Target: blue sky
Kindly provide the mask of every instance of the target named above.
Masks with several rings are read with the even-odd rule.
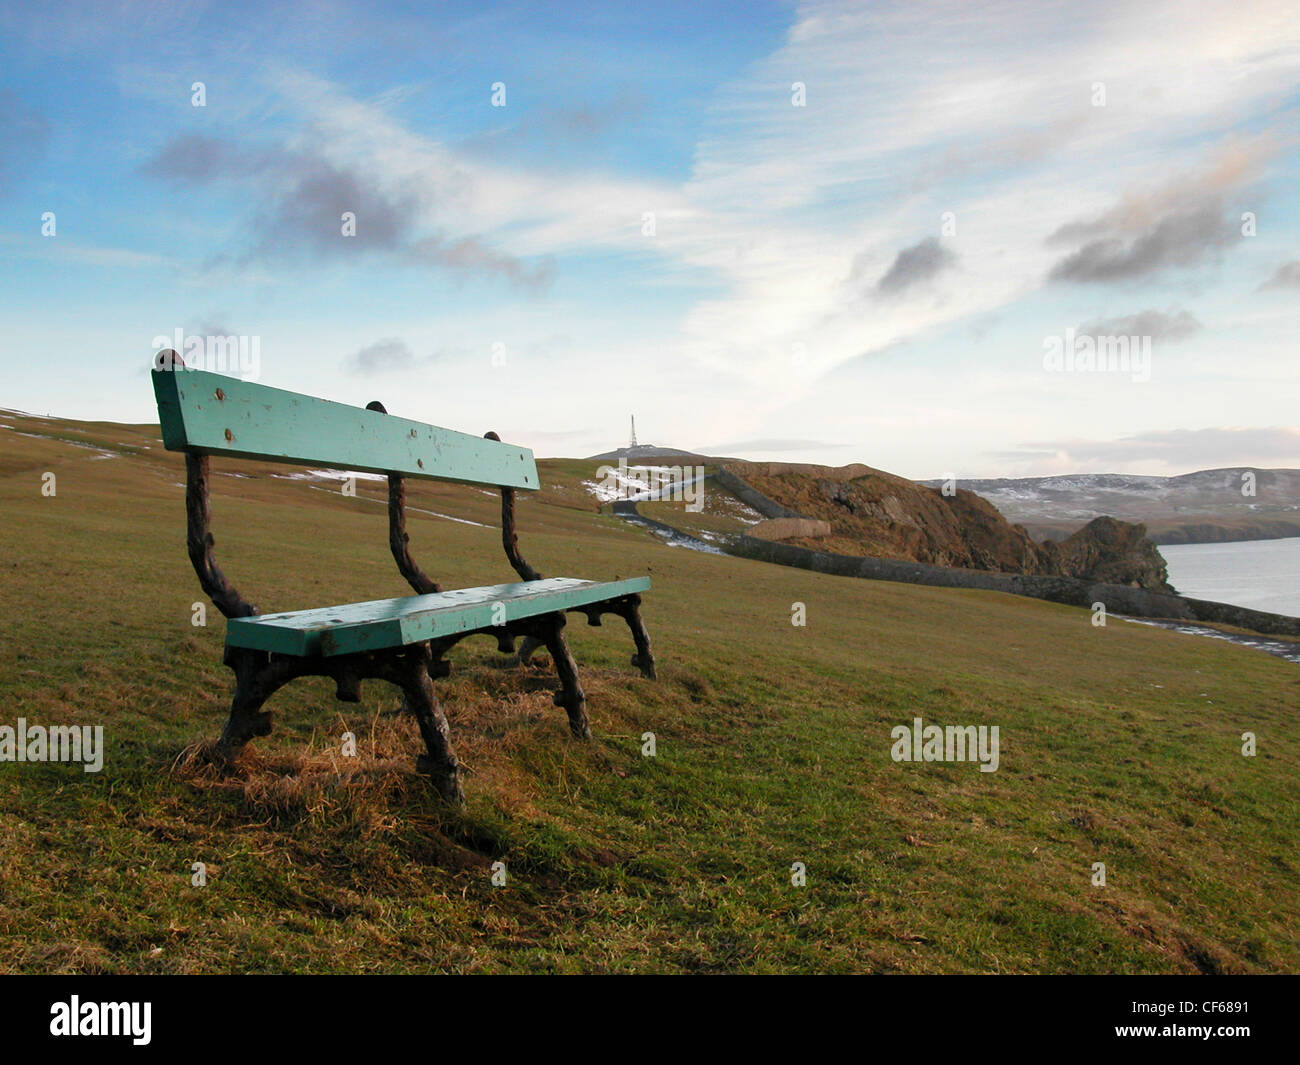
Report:
[[[259,381],[478,433],[491,429],[544,455],[588,455],[623,442],[632,412],[643,440],[753,458],[871,465],[909,476],[1016,476],[1082,471],[1168,474],[1225,465],[1300,466],[1300,196],[1300,16],[1292,3],[541,4],[5,4],[0,17],[0,406],[95,420],[154,421],[147,370],[155,336],[256,336]],[[1043,352],[1065,335],[1149,338],[1149,373],[1049,370]],[[343,235],[342,213],[356,215],[356,235]]]

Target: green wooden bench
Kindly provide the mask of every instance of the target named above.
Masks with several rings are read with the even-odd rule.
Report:
[[[590,736],[585,697],[564,632],[566,612],[582,612],[593,626],[608,612],[625,618],[637,648],[631,662],[652,680],[656,673],[649,638],[640,615],[640,594],[650,587],[646,577],[606,582],[543,577],[520,556],[515,529],[514,492],[540,488],[532,451],[502,443],[494,432],[482,438],[388,415],[379,402],[362,409],[185,367],[179,355],[169,350],[158,353],[152,376],[165,448],[186,453],[187,550],[204,592],[228,620],[224,662],[236,675],[231,712],[213,755],[228,765],[251,738],[270,733],[273,719],[262,706],[283,685],[301,676],[329,676],[341,701],[359,701],[361,680],[378,677],[399,686],[418,722],[428,753],[416,762],[448,801],[463,802],[458,761],[431,681],[450,673],[444,654],[467,635],[492,635],[503,653],[514,653],[516,638],[522,638],[521,661],[539,644],[548,648],[561,684],[553,701],[567,711],[571,732],[584,739]],[[387,475],[389,546],[398,568],[416,595],[283,613],[262,614],[242,597],[215,562],[210,524],[209,458],[210,454]],[[501,489],[502,542],[519,582],[443,591],[412,559],[405,524],[405,478],[410,477],[492,486]]]

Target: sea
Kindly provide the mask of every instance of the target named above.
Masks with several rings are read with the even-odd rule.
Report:
[[[1167,563],[1170,582],[1180,594],[1193,598],[1216,601],[1268,612],[1300,617],[1300,537],[1277,539],[1206,544],[1162,545],[1159,549]]]

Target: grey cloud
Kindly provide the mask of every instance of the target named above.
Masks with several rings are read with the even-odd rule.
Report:
[[[1023,450],[1001,453],[1000,458],[1020,461],[1052,457],[1064,452],[1074,463],[1093,466],[1140,461],[1160,461],[1176,467],[1215,468],[1239,465],[1248,462],[1294,462],[1300,459],[1300,429],[1290,427],[1232,428],[1213,427],[1194,430],[1151,431],[1111,441],[1068,440],[1026,442]]]
[[[1047,238],[1049,244],[1067,242],[1099,232],[1108,234],[1088,241],[1056,263],[1049,272],[1049,279],[1081,283],[1114,281],[1146,275],[1167,267],[1195,265],[1216,250],[1230,246],[1242,238],[1238,229],[1217,202],[1165,214],[1132,237],[1114,231],[1105,220],[1068,224]]]
[[[912,246],[900,250],[889,268],[875,286],[878,293],[889,295],[896,295],[935,276],[954,262],[954,255],[942,245],[936,237],[929,237]],[[854,273],[859,271],[859,264],[855,262]]]
[[[344,255],[359,249],[397,251],[409,244],[419,205],[413,195],[387,192],[366,182],[349,170],[338,168],[320,158],[302,157],[288,187],[276,195],[261,211],[263,237],[254,247],[255,256],[272,256],[287,243],[309,246],[315,252]],[[342,236],[343,216],[346,211],[356,215],[355,236]]]
[[[1167,313],[1152,309],[1148,309],[1131,315],[1092,321],[1080,326],[1077,333],[1093,336],[1149,336],[1154,340],[1177,341],[1193,335],[1202,328],[1201,323],[1186,310]]]
[[[1300,289],[1300,260],[1293,260],[1279,266],[1272,277],[1259,286],[1259,290],[1274,289]]]
[[[246,150],[220,139],[190,134],[170,140],[143,169],[151,175],[175,185],[216,184],[252,188],[255,205],[249,228],[258,236],[233,258],[243,265],[258,261],[285,261],[311,257],[348,257],[363,252],[385,255],[393,261],[412,266],[433,267],[457,277],[499,277],[523,288],[543,289],[553,281],[556,264],[549,256],[531,264],[495,249],[478,236],[450,239],[421,225],[430,203],[426,185],[412,181],[401,185],[378,181],[358,169],[337,165],[318,152],[278,149]],[[343,236],[343,214],[355,215],[355,235]]]
[[[195,335],[221,337],[236,336],[241,335],[230,328],[220,319],[204,319],[200,325]]]
[[[205,183],[220,177],[236,173],[250,162],[249,158],[237,148],[217,139],[198,134],[174,136],[143,169],[153,176],[179,182]]]
[[[345,363],[346,368],[354,373],[362,375],[377,375],[411,370],[422,364],[434,361],[433,357],[418,359],[410,347],[403,341],[398,338],[384,338],[357,351]]]

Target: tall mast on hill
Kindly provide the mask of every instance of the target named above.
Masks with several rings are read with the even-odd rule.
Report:
[[[635,420],[634,416],[631,416],[631,427],[629,448],[633,449],[637,447],[637,441],[635,431]]]

